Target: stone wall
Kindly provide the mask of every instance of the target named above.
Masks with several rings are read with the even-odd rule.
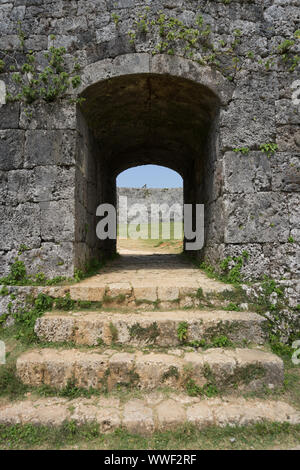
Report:
[[[183,188],[127,188],[117,187],[118,213],[118,217],[119,223],[133,222],[135,219],[135,204],[146,206],[148,217],[145,217],[146,214],[137,214],[141,223],[150,223],[151,217],[151,205],[158,205],[161,209],[160,215],[153,211],[152,218],[155,222],[168,222],[169,220],[179,222],[183,220]],[[125,217],[126,213],[128,217]]]
[[[206,244],[199,257],[216,266],[221,258],[247,250],[250,256],[244,271],[247,278],[268,275],[277,278],[295,279],[299,276],[300,206],[299,195],[300,113],[295,88],[299,79],[299,65],[284,61],[279,47],[285,40],[294,41],[286,53],[295,59],[299,53],[299,0],[234,0],[230,2],[182,0],[61,0],[54,2],[43,0],[1,0],[0,5],[0,51],[6,66],[0,74],[0,272],[6,274],[22,243],[27,249],[19,256],[25,260],[30,272],[44,271],[48,276],[70,275],[92,257],[99,256],[110,246],[95,239],[95,208],[99,202],[115,202],[115,179],[118,173],[131,166],[148,163],[162,164],[178,171],[183,176],[185,202],[206,203]],[[24,52],[33,50],[40,70],[45,66],[44,53],[52,46],[65,46],[67,67],[71,67],[74,56],[80,65],[81,85],[72,95],[80,94],[88,99],[81,109],[66,99],[47,103],[41,100],[30,106],[20,101],[5,103],[5,88],[13,93],[17,88],[10,66],[24,61]],[[171,50],[153,55],[153,45],[161,40],[159,36],[140,31],[132,42],[127,34],[145,6],[150,6],[149,20],[161,9],[165,15],[178,18],[188,27],[192,27],[199,13],[210,27],[209,41],[219,53],[215,59],[204,41],[190,58],[179,42]],[[279,146],[274,154],[262,153],[260,146],[271,142]],[[24,51],[18,37],[18,20],[24,35]]]

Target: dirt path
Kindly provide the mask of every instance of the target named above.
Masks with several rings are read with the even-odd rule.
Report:
[[[177,254],[181,253],[182,249],[182,240],[166,240],[168,241],[160,240],[148,240],[118,239],[117,246],[117,250],[119,254],[168,254]]]

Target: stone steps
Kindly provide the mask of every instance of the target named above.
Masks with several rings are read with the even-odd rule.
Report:
[[[138,351],[134,353],[119,352],[110,349],[100,352],[93,350],[82,351],[77,349],[50,349],[32,350],[24,353],[17,359],[17,374],[23,383],[36,387],[46,385],[60,389],[66,386],[70,381],[78,387],[111,390],[121,385],[133,388],[153,390],[158,387],[167,386],[187,391],[194,386],[229,391],[236,389],[245,390],[257,390],[263,387],[275,388],[282,385],[284,376],[283,361],[273,354],[256,349],[218,349],[208,349],[203,352],[183,352],[176,350],[168,354],[156,353],[152,352],[147,354]]]
[[[205,399],[188,397],[179,393],[167,397],[161,393],[152,392],[139,399],[130,399],[124,403],[114,397],[94,397],[90,399],[83,398],[72,400],[64,398],[57,398],[29,399],[0,406],[0,424],[10,425],[31,423],[35,425],[58,426],[71,421],[79,425],[94,422],[98,423],[100,432],[105,433],[113,431],[121,426],[133,433],[149,434],[153,432],[179,428],[186,423],[190,423],[201,429],[213,425],[223,427],[227,425],[234,426],[243,426],[265,421],[295,424],[300,424],[300,412],[283,402],[235,398],[219,399],[221,398]]]
[[[186,269],[174,269],[170,271],[166,270],[162,273],[159,269],[151,271],[143,270],[134,271],[134,274],[128,271],[96,275],[77,284],[69,286],[70,295],[73,300],[92,301],[101,301],[104,307],[119,306],[126,306],[133,308],[155,309],[158,304],[161,308],[172,309],[175,305],[179,307],[196,307],[201,303],[213,302],[221,293],[234,290],[232,285],[223,283],[209,278],[196,269]],[[217,303],[222,304],[222,300]]]
[[[36,333],[42,341],[51,342],[72,342],[77,345],[96,346],[100,343],[108,345],[115,343],[137,346],[143,346],[151,344],[164,347],[173,347],[181,344],[178,335],[178,328],[183,326],[187,332],[185,342],[204,340],[209,341],[219,335],[225,335],[234,343],[242,344],[247,342],[263,344],[265,337],[263,330],[266,319],[252,312],[219,311],[179,311],[130,313],[84,312],[49,312],[37,320],[35,328]]]

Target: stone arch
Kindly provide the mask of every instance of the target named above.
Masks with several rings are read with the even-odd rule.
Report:
[[[94,85],[98,82],[109,79],[125,75],[138,74],[163,74],[170,75],[174,77],[183,78],[193,81],[208,88],[217,95],[222,105],[227,105],[232,97],[233,91],[233,87],[229,81],[218,71],[207,66],[203,66],[192,60],[180,56],[163,54],[154,55],[147,53],[132,53],[119,56],[113,59],[104,59],[88,65],[83,69],[81,79],[81,84],[76,93],[81,94],[90,86]]]
[[[207,221],[206,232],[209,237],[212,210],[215,203],[213,192],[217,173],[218,148],[216,144],[218,135],[218,117],[220,108],[226,107],[232,97],[232,85],[219,72],[181,57],[164,55],[153,56],[147,53],[125,54],[113,59],[105,59],[87,66],[83,71],[81,86],[77,93],[86,100],[78,111],[78,130],[75,202],[76,221],[75,248],[75,263],[80,267],[90,259],[114,250],[115,244],[111,241],[100,242],[95,236],[96,208],[101,202],[116,204],[116,176],[129,167],[147,163],[161,164],[178,172],[184,179],[184,203],[203,203],[207,205],[206,217]]]

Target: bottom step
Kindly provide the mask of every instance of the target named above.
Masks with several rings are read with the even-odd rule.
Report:
[[[92,422],[98,422],[101,432],[111,432],[122,426],[133,433],[149,434],[155,431],[173,429],[186,423],[192,424],[199,428],[215,425],[223,427],[227,425],[234,426],[240,426],[253,424],[264,421],[296,424],[300,424],[300,412],[283,402],[278,401],[248,400],[242,398],[218,399],[206,399],[192,398],[181,394],[173,395],[167,398],[156,392],[148,394],[144,399],[134,399],[122,404],[118,398],[99,398],[70,400],[62,398],[45,398],[34,401],[29,399],[0,407],[0,424],[12,425],[17,424],[28,424],[52,426],[59,426],[66,422],[72,421],[80,425]]]

